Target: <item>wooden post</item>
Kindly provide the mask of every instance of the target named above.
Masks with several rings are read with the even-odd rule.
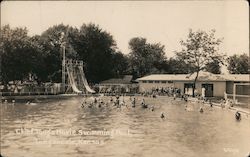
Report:
[[[236,98],[235,99],[236,91],[236,84],[234,84],[233,87],[233,101],[235,104],[235,100]]]

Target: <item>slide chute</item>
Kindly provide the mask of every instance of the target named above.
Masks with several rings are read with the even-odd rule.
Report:
[[[87,92],[91,93],[95,93],[95,91],[91,89],[88,83],[83,70],[83,66],[79,65],[78,66],[74,66],[71,64],[68,65],[70,66],[66,66],[67,70],[68,80],[69,86],[68,90],[71,87],[73,91],[74,92],[80,94],[78,93],[83,93],[83,91],[85,88]],[[80,89],[82,90],[79,90]]]
[[[83,84],[87,91],[91,93],[95,93],[95,91],[90,88],[88,84],[87,80],[83,71],[83,68],[80,66],[78,66],[79,70],[80,70],[80,74],[83,82]]]
[[[76,86],[75,80],[73,75],[73,71],[71,71],[70,72],[69,67],[67,67],[67,72],[69,80],[69,82],[72,88],[75,93],[81,93],[83,92],[79,90]]]

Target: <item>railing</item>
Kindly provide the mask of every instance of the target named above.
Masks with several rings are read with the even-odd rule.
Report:
[[[3,96],[23,96],[38,95],[56,95],[61,93],[44,92],[16,92],[18,93],[14,92],[0,92],[0,95]]]

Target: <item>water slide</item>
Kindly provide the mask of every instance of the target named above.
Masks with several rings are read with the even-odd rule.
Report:
[[[67,66],[67,71],[70,83],[72,88],[74,92],[78,93],[82,93],[83,92],[79,90],[76,86],[75,81],[73,75],[73,71],[69,71],[69,69]]]
[[[86,78],[82,68],[83,67],[79,66],[77,67],[79,68],[83,83],[83,84],[87,91],[91,93],[95,93],[96,92],[89,87],[89,86]]]

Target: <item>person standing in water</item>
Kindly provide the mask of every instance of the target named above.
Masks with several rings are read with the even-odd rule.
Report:
[[[141,104],[143,108],[148,108],[147,104],[146,104],[144,99],[143,98]]]
[[[115,103],[117,107],[120,107],[120,97],[118,95],[116,98],[116,103]]]
[[[136,104],[135,96],[132,101],[132,106],[134,109],[135,106],[135,102]]]

